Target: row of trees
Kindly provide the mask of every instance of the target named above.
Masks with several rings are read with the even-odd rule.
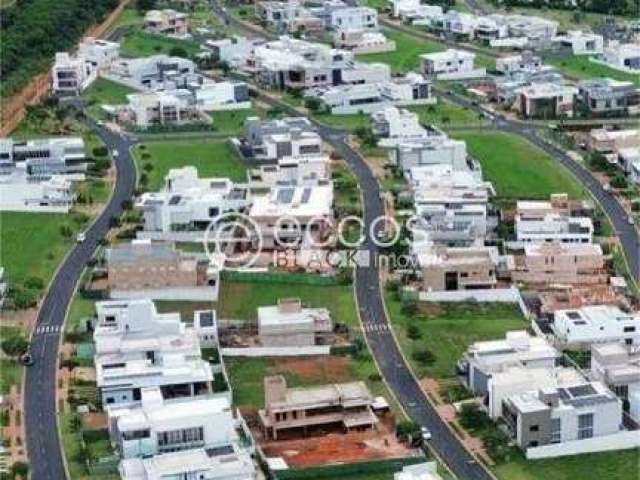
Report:
[[[638,14],[638,6],[636,1],[632,0],[578,0],[577,5],[567,0],[494,0],[493,3],[514,7],[518,6],[522,7],[543,8],[564,9],[604,14],[627,15],[632,16]]]
[[[11,95],[27,84],[31,77],[44,71],[49,67],[57,51],[64,51],[73,48],[86,30],[106,17],[118,4],[118,0],[23,0],[4,10],[0,26],[0,35],[3,39],[0,43],[0,94],[4,97]]]

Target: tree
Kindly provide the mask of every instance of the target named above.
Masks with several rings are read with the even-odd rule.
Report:
[[[23,462],[17,461],[12,464],[11,469],[11,475],[14,479],[19,478],[26,480],[28,477],[29,468],[28,464]]]
[[[188,53],[184,48],[179,46],[175,46],[170,49],[169,54],[171,56],[177,57],[188,58],[189,54]]]
[[[24,337],[17,335],[11,336],[3,340],[0,346],[3,352],[8,356],[13,357],[17,357],[23,354],[28,351],[29,343]]]
[[[399,438],[407,438],[410,440],[414,438],[420,434],[420,426],[416,422],[409,420],[405,420],[398,423],[396,427],[396,436]]]
[[[617,174],[611,181],[611,186],[617,189],[623,189],[627,188],[628,184],[626,177],[622,174]]]
[[[41,278],[33,276],[28,278],[24,281],[24,286],[29,289],[37,290],[41,290],[44,289],[45,285],[44,281]]]
[[[141,12],[146,12],[146,11],[154,9],[156,5],[156,0],[137,0],[136,3],[136,8]]]
[[[72,228],[65,224],[64,224],[60,226],[60,234],[65,238],[71,238],[71,237],[73,234]]]
[[[483,411],[480,408],[476,403],[464,403],[461,407],[458,415],[459,417],[460,423],[464,428],[472,431],[484,429],[491,426],[492,422],[489,416]]]
[[[414,324],[410,324],[407,328],[407,337],[412,340],[416,340],[422,337],[422,334],[419,328],[415,325]]]
[[[416,314],[418,310],[418,305],[416,300],[412,299],[407,299],[402,302],[401,309],[401,313],[404,315],[408,316],[412,316]]]
[[[305,100],[305,107],[310,110],[310,111],[315,112],[319,110],[321,106],[321,104],[320,100],[316,97],[310,97]]]
[[[435,363],[436,359],[435,355],[430,351],[426,349],[422,349],[412,352],[412,358],[417,362],[424,366],[431,365]]]

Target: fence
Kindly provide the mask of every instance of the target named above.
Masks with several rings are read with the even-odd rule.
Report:
[[[50,91],[52,86],[52,81],[49,71],[36,76],[18,93],[3,101],[0,117],[2,121],[0,128],[0,136],[7,136],[16,128],[26,115],[27,106],[36,104],[42,100]],[[124,9],[129,4],[131,0],[121,0],[120,4],[114,10],[101,24],[92,27],[85,32],[84,36],[101,37],[115,23]]]
[[[353,476],[363,477],[367,475],[384,476],[382,475],[387,474],[391,477],[393,473],[400,471],[405,466],[424,462],[427,460],[423,457],[410,457],[392,460],[363,462],[346,465],[308,468],[303,470],[285,470],[273,472],[276,480],[333,480]]]

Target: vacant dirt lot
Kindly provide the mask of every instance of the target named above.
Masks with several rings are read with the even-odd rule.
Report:
[[[261,447],[268,457],[282,457],[290,467],[299,468],[332,464],[345,464],[364,461],[389,459],[406,457],[415,454],[415,450],[408,448],[395,439],[393,418],[386,416],[379,422],[377,431],[344,433],[332,433],[295,439],[260,442]],[[257,438],[261,438],[259,432],[255,432]]]

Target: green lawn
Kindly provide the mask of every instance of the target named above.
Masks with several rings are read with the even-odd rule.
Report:
[[[635,448],[630,450],[596,453],[543,460],[527,460],[523,457],[519,457],[507,463],[502,464],[492,467],[500,480],[583,480],[592,479],[615,480],[628,480],[637,479],[640,466],[640,450]]]
[[[386,307],[401,347],[416,374],[420,377],[429,377],[444,378],[453,376],[456,363],[470,344],[476,341],[503,338],[505,332],[511,330],[526,329],[528,325],[516,304],[462,303],[420,304],[419,314],[411,316],[401,312],[401,303],[393,293],[387,292],[385,296]],[[429,365],[420,364],[412,358],[413,352],[425,349],[429,351],[435,356],[435,361]],[[416,340],[408,339],[407,331],[409,325],[415,325],[421,334]]]
[[[640,85],[640,76],[619,71],[598,63],[591,62],[588,56],[571,56],[567,58],[559,59],[560,58],[550,56],[544,60],[557,67],[563,74],[580,79],[589,79],[607,77],[621,81],[633,81],[636,85]]]
[[[143,24],[144,17],[137,8],[125,8],[115,24],[114,27],[115,28],[123,26],[138,26]]]
[[[328,113],[318,113],[313,114],[313,118],[326,125],[333,127],[342,128],[353,131],[360,127],[369,127],[371,123],[370,115],[361,113],[342,115],[336,115]]]
[[[449,126],[482,126],[483,120],[479,118],[478,114],[472,111],[439,99],[438,103],[434,105],[425,105],[421,106],[407,107],[410,110],[418,114],[421,123],[428,124],[434,124],[442,128]]]
[[[163,53],[170,54],[171,50],[175,48],[181,48],[185,50],[188,55],[194,55],[200,51],[200,47],[197,42],[190,40],[183,40],[137,31],[136,31],[126,36],[121,43],[121,54],[125,57],[145,57]]]
[[[231,135],[238,135],[244,132],[244,123],[246,118],[254,116],[264,117],[264,112],[255,108],[250,109],[223,111],[217,111],[212,113],[214,128],[216,132]]]
[[[122,104],[127,103],[126,95],[136,92],[135,90],[129,87],[104,78],[98,78],[89,88],[82,93],[82,96],[90,101],[100,104]]]
[[[228,142],[208,140],[182,140],[184,141],[150,142],[136,148],[134,154],[138,167],[144,170],[144,165],[148,164],[152,165],[152,170],[145,171],[148,177],[147,189],[155,192],[163,186],[165,177],[169,170],[173,168],[180,168],[186,166],[193,166],[197,168],[200,177],[228,177],[234,181],[246,181],[246,167]],[[144,157],[149,154],[149,158]]]
[[[388,64],[393,72],[406,72],[419,69],[421,61],[419,55],[427,53],[431,53],[446,50],[446,46],[438,42],[416,38],[405,33],[392,30],[384,30],[385,35],[396,43],[396,50],[392,52],[358,55],[358,59],[367,62],[376,62]]]
[[[39,277],[47,284],[60,262],[75,239],[75,233],[81,230],[83,225],[74,222],[75,215],[10,212],[1,212],[0,217],[0,262],[5,268],[7,277],[11,283],[20,283],[30,277]],[[62,234],[60,229],[65,224],[72,229],[72,236],[66,239]]]
[[[16,360],[10,359],[0,359],[0,394],[4,395],[9,393],[13,385],[20,387],[22,379],[22,374],[23,370],[21,365]]]
[[[507,200],[528,199],[548,199],[550,194],[566,192],[573,198],[585,197],[586,193],[580,183],[573,177],[571,173],[543,151],[520,137],[512,134],[501,132],[491,132],[472,131],[468,132],[451,132],[453,137],[466,141],[468,152],[482,164],[485,179],[491,181],[497,192],[497,196]]]

